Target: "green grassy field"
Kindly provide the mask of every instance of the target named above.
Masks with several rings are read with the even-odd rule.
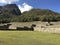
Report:
[[[55,34],[57,33],[47,33],[39,32],[27,31],[0,31],[0,45],[60,45],[60,34],[59,33]]]

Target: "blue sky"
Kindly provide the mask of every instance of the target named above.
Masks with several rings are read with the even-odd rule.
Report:
[[[3,1],[2,0],[0,1],[0,5],[4,5],[4,4],[11,4],[11,3],[16,3],[17,5],[20,5],[18,7],[21,7],[19,8],[20,9],[20,8],[24,10],[28,9],[26,7],[28,7],[29,8],[30,7],[31,10],[32,8],[39,8],[39,9],[49,9],[55,11],[55,12],[59,12],[60,13],[60,0],[17,0],[17,1],[16,0],[13,1],[12,0],[9,1],[9,0],[5,0],[5,2],[4,3],[2,3],[4,0]],[[2,2],[1,1],[2,1]],[[27,6],[26,5],[27,5]],[[26,7],[25,6],[26,6]],[[24,7],[25,7],[25,8]]]
[[[60,12],[60,0],[21,0],[20,4],[24,3],[25,2],[35,8],[37,8],[48,9],[58,12]]]

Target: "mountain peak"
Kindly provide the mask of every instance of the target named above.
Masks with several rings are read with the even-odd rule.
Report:
[[[9,15],[21,15],[21,12],[16,4],[8,4],[4,6],[0,6],[0,14]]]

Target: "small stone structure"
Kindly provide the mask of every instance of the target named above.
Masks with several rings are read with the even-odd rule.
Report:
[[[6,24],[4,25],[0,25],[0,30],[6,30],[10,28],[8,27],[12,24]]]
[[[22,27],[18,27],[15,29],[20,30],[25,30],[30,31],[28,30],[33,31],[34,31],[34,27],[36,27],[35,23],[34,25],[33,23],[30,27],[26,26]]]

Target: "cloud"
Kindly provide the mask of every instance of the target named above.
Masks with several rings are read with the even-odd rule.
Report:
[[[18,5],[18,6],[22,13],[26,11],[28,11],[32,9],[33,9],[33,7],[25,3],[21,4],[23,5]]]
[[[20,0],[0,0],[0,3],[3,4],[10,4],[14,2],[18,2]]]

